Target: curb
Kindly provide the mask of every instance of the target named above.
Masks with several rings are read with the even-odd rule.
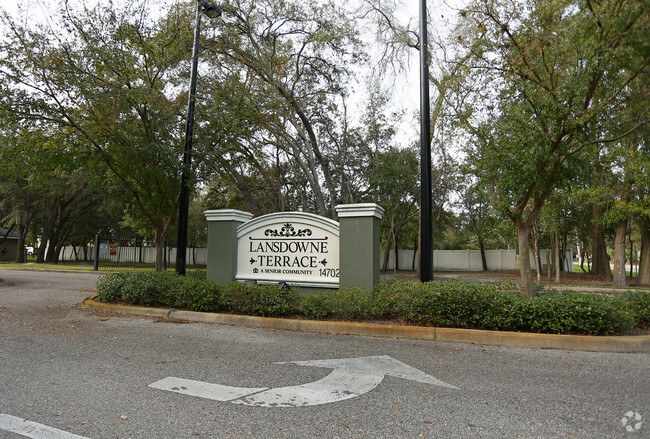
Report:
[[[84,308],[110,311],[136,315],[200,322],[283,330],[388,338],[396,338],[442,342],[453,342],[526,348],[556,349],[573,351],[643,353],[650,353],[650,335],[642,336],[591,336],[544,334],[448,328],[390,325],[381,324],[287,319],[201,312],[163,308],[154,308],[96,302],[93,295],[82,302]]]

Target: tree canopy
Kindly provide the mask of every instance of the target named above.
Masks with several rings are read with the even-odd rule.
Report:
[[[531,232],[535,254],[540,244],[554,248],[557,277],[561,250],[573,245],[594,274],[610,275],[607,247],[614,250],[614,283],[626,284],[626,263],[640,254],[639,279],[647,283],[650,275],[650,217],[648,172],[650,11],[644,2],[625,0],[475,0],[454,14],[449,29],[437,31],[429,45],[432,116],[434,245],[441,248],[487,248],[517,244],[522,282],[527,295],[535,293],[528,256]],[[387,248],[417,248],[417,146],[398,129],[406,124],[418,125],[416,112],[397,112],[389,78],[407,70],[410,52],[421,49],[414,23],[399,20],[400,3],[367,0],[357,8],[328,0],[229,0],[219,5],[225,13],[218,20],[203,19],[191,181],[193,192],[191,236],[205,240],[201,209],[238,208],[259,215],[276,211],[308,211],[336,219],[337,203],[376,202],[387,208],[382,239]],[[150,0],[88,7],[63,0],[47,23],[25,25],[7,13],[1,16],[0,73],[0,222],[16,230],[23,240],[41,238],[40,260],[56,260],[57,248],[65,243],[91,241],[94,233],[130,228],[133,233],[153,236],[158,250],[157,268],[161,270],[163,242],[173,235],[179,196],[195,1],[175,2],[158,14],[150,14]],[[372,47],[366,25],[377,37]]]
[[[463,18],[455,36],[465,52],[466,79],[472,91],[460,90],[456,108],[459,119],[475,139],[468,150],[470,166],[485,186],[485,190],[493,192],[495,203],[506,213],[518,230],[520,255],[528,255],[528,235],[549,196],[572,175],[591,151],[603,145],[622,141],[648,123],[648,111],[630,112],[625,108],[639,98],[639,87],[647,94],[646,76],[649,62],[647,41],[648,11],[641,2],[609,0],[599,2],[564,0],[506,2],[495,0],[471,3],[461,14]],[[534,294],[528,258],[520,257],[520,268],[526,292]]]

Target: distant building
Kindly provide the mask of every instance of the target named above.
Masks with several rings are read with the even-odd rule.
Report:
[[[8,229],[0,227],[0,261],[15,261],[16,259],[18,248],[18,234],[14,232],[9,232],[8,234]]]

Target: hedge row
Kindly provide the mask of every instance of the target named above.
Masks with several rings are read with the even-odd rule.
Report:
[[[179,308],[195,311],[212,312],[227,312],[239,314],[273,317],[285,316],[294,314],[298,296],[297,291],[287,288],[280,290],[274,286],[266,286],[243,283],[235,283],[223,285],[207,281],[199,275],[180,276],[175,273],[167,272],[156,273],[148,272],[138,273],[110,273],[100,278],[97,285],[98,299],[107,302],[121,302],[134,305]]]
[[[571,292],[543,292],[535,298],[523,296],[516,285],[510,284],[451,281],[416,283],[405,281],[382,282],[378,287],[371,291],[354,288],[318,294],[300,295],[295,289],[240,283],[224,285],[209,282],[199,276],[180,277],[174,273],[111,273],[100,279],[97,290],[100,300],[108,302],[123,302],[136,305],[169,307],[211,312],[227,312],[239,314],[276,317],[289,316],[317,319],[358,320],[396,319],[406,323],[427,326],[565,334],[573,333],[598,335],[619,334],[636,327],[647,327],[650,320],[650,294],[639,292],[611,297],[606,295]]]

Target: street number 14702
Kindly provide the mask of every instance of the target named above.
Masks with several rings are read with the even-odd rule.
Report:
[[[320,276],[323,277],[339,277],[339,269],[325,268],[321,269],[319,269]]]

